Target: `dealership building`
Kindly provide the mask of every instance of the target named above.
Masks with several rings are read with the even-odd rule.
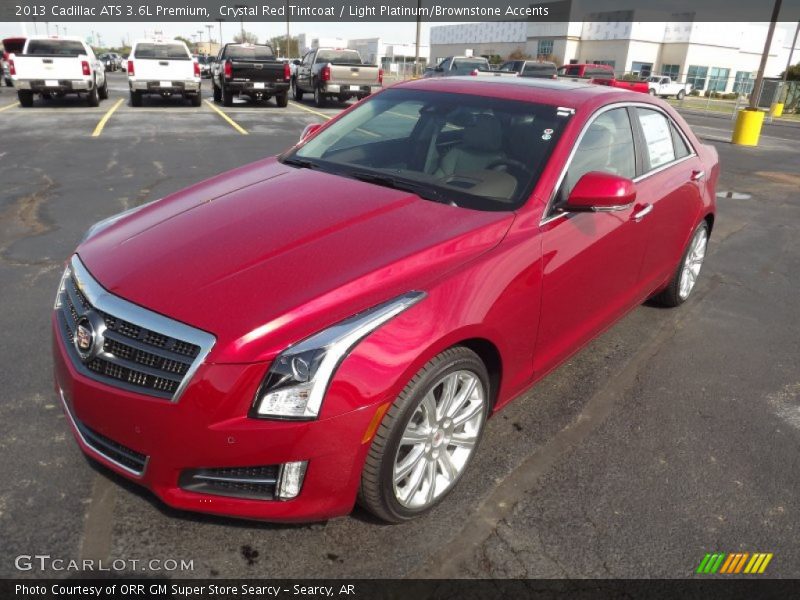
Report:
[[[386,73],[395,73],[399,75],[404,75],[409,71],[413,71],[413,66],[416,54],[415,44],[407,43],[389,43],[379,37],[356,39],[347,39],[336,37],[327,37],[304,33],[298,36],[299,43],[302,53],[320,47],[326,47],[347,48],[359,51],[363,61],[369,64],[379,64]],[[427,45],[420,45],[419,52],[419,60],[422,65],[427,65],[431,48]]]
[[[767,23],[737,23],[691,22],[691,15],[674,15],[674,22],[635,22],[635,11],[617,11],[610,13],[595,13],[593,21],[552,23],[516,22],[476,23],[434,26],[430,33],[430,54],[433,65],[448,56],[461,55],[489,56],[498,55],[504,58],[513,55],[551,60],[559,65],[571,63],[593,63],[611,65],[618,74],[633,73],[642,77],[652,74],[663,74],[690,83],[698,90],[747,93],[751,90],[767,35]],[[776,77],[785,69],[796,23],[787,23],[777,27],[772,42],[765,74]],[[800,47],[794,55],[800,57]]]

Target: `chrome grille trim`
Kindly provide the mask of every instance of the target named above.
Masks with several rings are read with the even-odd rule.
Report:
[[[151,311],[114,295],[106,290],[94,279],[76,254],[71,258],[69,267],[62,278],[56,301],[56,310],[63,341],[75,367],[89,378],[133,392],[177,402],[195,373],[210,352],[216,340],[213,335]],[[107,326],[103,333],[106,343],[90,361],[81,360],[72,342],[77,319],[89,309],[100,315]],[[104,361],[104,369],[92,363],[96,360]],[[152,378],[152,385],[143,385],[146,376]],[[112,348],[119,351],[113,354]]]

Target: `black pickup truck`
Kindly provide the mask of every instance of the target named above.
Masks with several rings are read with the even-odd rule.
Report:
[[[288,103],[288,94],[291,78],[291,70],[288,62],[276,60],[271,45],[264,44],[228,43],[221,49],[212,70],[213,97],[216,102],[222,102],[224,106],[232,106],[234,96],[247,96],[254,100],[265,100],[274,96],[279,107],[286,107]]]

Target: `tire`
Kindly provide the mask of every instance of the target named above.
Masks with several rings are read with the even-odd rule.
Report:
[[[138,91],[133,91],[133,89],[130,93],[130,102],[132,107],[142,107],[142,93]]]
[[[233,95],[231,91],[227,87],[223,86],[221,90],[221,94],[223,106],[228,107],[233,106]]]
[[[303,91],[299,89],[299,88],[295,79],[293,79],[291,84],[292,90],[293,99],[296,101],[302,101],[303,95]]]
[[[426,364],[412,379],[387,411],[371,444],[362,473],[358,500],[361,506],[382,520],[392,523],[407,521],[430,511],[452,491],[467,468],[479,444],[490,407],[489,377],[485,365],[471,349],[458,346],[444,351]],[[448,381],[455,383],[454,392],[461,392],[469,381],[476,385],[464,401],[447,418],[439,419],[436,414],[446,396],[444,387]],[[450,444],[456,436],[462,437],[464,444]],[[429,415],[435,424],[433,429],[427,425]],[[409,443],[407,436],[414,435],[416,442]],[[465,423],[452,424],[460,418],[466,418]],[[398,469],[409,472],[398,474]]]
[[[221,92],[221,91],[216,85],[212,85],[213,93],[213,98],[214,102],[218,103],[221,102],[222,97]]]
[[[17,94],[20,105],[25,108],[33,107],[33,92],[29,90],[18,90]]]
[[[653,297],[652,301],[667,307],[677,307],[687,300],[693,290],[705,257],[709,234],[708,224],[704,219],[695,230],[682,256],[680,263],[666,288]],[[683,278],[689,278],[688,282]],[[700,244],[699,249],[696,244]]]
[[[276,95],[275,97],[276,103],[278,107],[287,107],[288,105],[288,92],[284,92],[284,93]]]
[[[314,99],[315,105],[319,108],[325,107],[327,103],[327,99],[324,94],[322,94],[320,88],[315,86],[314,91]]]
[[[100,98],[99,94],[98,87],[95,82],[95,84],[87,94],[87,103],[89,107],[95,107],[99,106]]]
[[[201,97],[200,93],[199,93],[190,97],[191,106],[194,107],[200,107],[201,105]]]
[[[654,96],[656,95],[656,91],[654,89],[650,88],[649,90],[649,94],[652,96]]]
[[[109,94],[108,93],[108,85],[107,80],[104,80],[104,85],[100,88],[99,93],[99,99],[104,100],[108,99]]]
[[[685,92],[684,90],[680,90],[677,94],[676,96],[677,100],[682,100],[685,96]]]
[[[347,102],[349,98],[348,97],[343,95],[336,96],[339,103],[343,104]]]

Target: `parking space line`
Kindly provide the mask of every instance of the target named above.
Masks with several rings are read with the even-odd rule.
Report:
[[[11,109],[12,108],[20,106],[19,102],[14,102],[10,104],[2,107],[0,107],[0,112]]]
[[[243,135],[248,135],[248,132],[224,112],[212,103],[210,100],[206,99],[205,102],[212,110],[216,112],[227,122],[236,130]]]
[[[119,107],[123,102],[124,99],[119,99],[106,113],[101,119],[98,123],[92,134],[92,137],[99,137],[108,121],[113,114]]]
[[[290,104],[295,107],[299,108],[303,110],[322,117],[328,120],[332,118],[331,116],[314,110],[302,105],[292,101],[290,101]]]

